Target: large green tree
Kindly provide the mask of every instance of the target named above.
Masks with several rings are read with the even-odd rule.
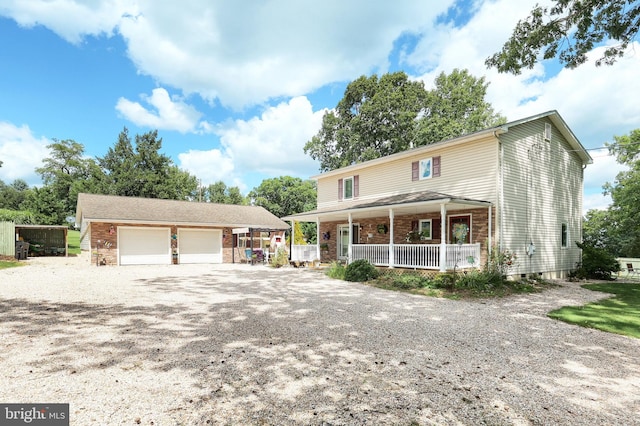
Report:
[[[289,176],[282,176],[276,178],[266,179],[256,188],[249,192],[248,197],[255,204],[263,207],[278,217],[282,217],[293,214],[315,209],[317,204],[317,197],[316,182],[311,180],[304,180]],[[302,231],[308,243],[315,243],[316,239],[316,223],[301,223]]]
[[[3,181],[0,180],[0,208],[11,210],[20,210],[29,190],[28,184],[23,179],[15,179],[10,185],[6,185]]]
[[[593,247],[605,249],[615,255],[621,255],[621,246],[615,224],[610,214],[609,210],[592,209],[587,212],[583,221],[583,230],[582,241],[586,244]]]
[[[616,156],[618,162],[628,166],[628,170],[619,173],[613,183],[607,183],[604,187],[605,192],[611,195],[612,203],[608,211],[608,226],[612,227],[613,238],[620,244],[619,255],[630,257],[640,257],[640,207],[640,129],[635,129],[627,135],[614,137],[614,143],[608,144],[610,153]]]
[[[428,93],[424,113],[419,120],[417,140],[417,145],[422,145],[455,137],[505,123],[506,119],[499,114],[495,113],[490,103],[486,102],[485,98],[488,85],[484,77],[476,78],[466,70],[454,69],[450,74],[440,73],[435,81],[435,88]]]
[[[205,201],[213,203],[229,204],[242,205],[247,204],[247,199],[241,193],[239,187],[229,187],[222,181],[218,181],[207,186],[204,190],[203,196]]]
[[[30,210],[42,217],[48,223],[65,224],[65,218],[75,214],[77,198],[78,193],[85,191],[91,192],[92,186],[95,181],[93,174],[99,172],[94,160],[84,156],[84,145],[72,140],[60,140],[54,139],[48,146],[51,155],[43,160],[43,166],[35,170],[41,176],[44,186],[40,189],[33,192],[28,200]]]
[[[106,193],[113,195],[182,200],[192,199],[196,196],[198,185],[197,178],[185,171],[179,169],[167,155],[161,153],[162,139],[158,137],[157,130],[135,136],[135,148],[132,143],[126,127],[119,135],[115,145],[109,149],[104,157],[99,157],[98,162],[104,173],[102,185]]]
[[[427,93],[422,82],[411,81],[404,72],[387,73],[380,78],[376,75],[368,77],[363,76],[350,83],[334,111],[330,111],[324,114],[321,130],[304,146],[304,152],[320,162],[320,168],[323,172],[352,164],[392,154],[407,149],[414,136],[416,125],[415,119],[423,108]]]
[[[334,111],[329,111],[324,115],[321,130],[305,144],[304,151],[319,162],[321,171],[326,171],[404,151],[412,147],[436,142],[502,123],[506,120],[496,113],[485,100],[487,84],[483,78],[477,79],[464,70],[455,69],[450,75],[442,73],[437,77],[434,90],[427,91],[422,82],[410,81],[404,71],[386,74],[379,78],[375,75],[370,77],[362,77],[350,83]]]
[[[603,55],[596,61],[596,65],[606,64],[610,65],[625,54],[630,44],[637,36],[640,26],[640,3],[636,0],[592,0],[586,1],[564,0],[555,0],[551,7],[536,5],[527,18],[518,22],[512,34],[500,51],[486,59],[486,66],[497,68],[499,72],[519,74],[523,68],[531,68],[541,59],[557,58],[561,63],[570,68],[574,68],[584,63],[587,59],[587,55],[594,47],[609,41]]]
[[[317,201],[316,198],[317,194],[315,181],[309,180],[303,180],[299,178],[288,176],[282,176],[263,180],[258,187],[249,192],[248,198],[251,199],[254,205],[262,206],[276,216],[281,217],[315,209]]]

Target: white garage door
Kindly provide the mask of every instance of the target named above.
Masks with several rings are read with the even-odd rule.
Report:
[[[179,264],[196,263],[222,263],[222,234],[221,230],[185,229],[178,229]]]
[[[118,235],[119,265],[170,264],[171,264],[170,228],[128,228],[118,227]]]

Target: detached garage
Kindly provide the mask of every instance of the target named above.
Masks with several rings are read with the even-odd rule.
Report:
[[[76,213],[76,223],[81,229],[81,250],[90,254],[91,262],[97,265],[159,265],[204,263],[208,264],[231,263],[234,257],[234,229],[243,228],[269,229],[272,234],[283,235],[289,225],[261,207],[208,203],[88,194],[79,194]]]

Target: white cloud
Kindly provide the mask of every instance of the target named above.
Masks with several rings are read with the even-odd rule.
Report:
[[[23,179],[31,186],[41,184],[40,177],[35,172],[35,168],[42,166],[42,160],[48,156],[49,152],[46,146],[52,142],[45,138],[36,138],[32,133],[28,126],[24,125],[19,127],[7,122],[0,122],[0,160],[3,164],[0,168],[0,179],[7,184],[11,183],[16,179]]]
[[[247,120],[236,120],[213,129],[220,138],[222,149],[213,149],[209,151],[190,151],[179,155],[180,166],[201,178],[205,184],[220,180],[235,186],[243,174],[254,173],[272,176],[289,175],[305,178],[318,172],[318,164],[303,152],[304,145],[320,129],[324,110],[313,112],[312,105],[306,97],[298,97],[266,109],[260,116]]]
[[[5,0],[0,7],[0,15],[10,16],[19,24],[26,27],[31,27],[37,25],[44,25],[68,41],[76,44],[82,41],[83,36],[90,35],[96,36],[101,34],[110,35],[124,16],[138,16],[138,10],[134,2],[123,0],[82,1],[64,0],[31,1],[17,0]]]
[[[207,130],[210,126],[205,123],[199,123],[199,119],[203,116],[194,107],[185,103],[178,97],[171,98],[168,93],[164,88],[157,88],[152,91],[152,96],[142,96],[142,99],[153,109],[147,109],[142,104],[120,97],[116,105],[116,109],[128,120],[139,126],[144,126],[162,130],[175,130],[183,133],[199,131],[201,129]]]
[[[587,166],[584,175],[584,182],[585,188],[598,188],[599,191],[605,182],[613,183],[618,173],[629,168],[617,162],[615,157],[608,154],[606,149],[601,150],[593,151],[589,152],[593,159],[593,164]]]
[[[583,211],[585,213],[591,209],[606,209],[612,202],[610,195],[603,195],[603,185],[608,182],[613,184],[618,173],[628,168],[618,163],[614,156],[609,155],[607,149],[603,149],[589,152],[593,159],[593,164],[587,166],[584,173],[584,188]]]
[[[269,2],[212,2],[205,0],[182,2],[131,1],[119,0],[86,3],[76,0],[34,0],[27,2],[15,0],[0,7],[0,14],[12,17],[24,25],[42,24],[70,41],[77,42],[83,35],[109,34],[116,31],[125,39],[130,57],[140,72],[151,76],[162,84],[180,89],[185,93],[196,93],[211,101],[218,99],[223,105],[238,108],[252,104],[259,104],[272,98],[296,96],[308,93],[330,82],[351,80],[356,76],[374,71],[385,72],[394,41],[404,32],[417,32],[429,25],[455,1],[449,0],[426,5],[422,2],[410,0],[387,2],[329,0],[316,4],[294,0],[280,0]]]
[[[200,179],[202,185],[208,185],[218,181],[223,181],[229,185],[234,186],[230,184],[234,171],[234,163],[233,159],[229,154],[218,149],[213,149],[208,151],[196,150],[190,150],[185,153],[180,153],[178,156],[180,168],[186,170]]]
[[[593,209],[602,210],[606,210],[612,202],[610,195],[603,195],[601,191],[600,193],[586,194],[583,197],[583,215],[585,215],[588,211]]]

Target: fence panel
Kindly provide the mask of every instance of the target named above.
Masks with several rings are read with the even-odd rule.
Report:
[[[12,222],[8,222],[0,222],[0,254],[7,256],[15,257],[15,249],[16,241],[15,224]]]
[[[291,250],[291,261],[313,261],[318,258],[317,251],[317,245],[292,245]]]

